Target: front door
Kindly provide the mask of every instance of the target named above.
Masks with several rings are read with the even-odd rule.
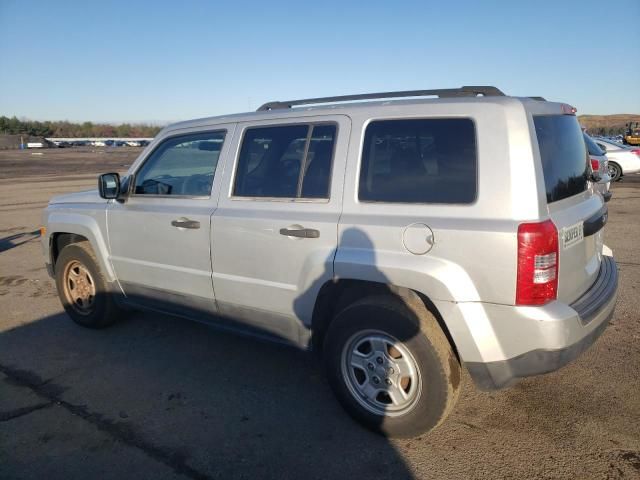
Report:
[[[124,203],[113,202],[109,207],[107,217],[111,261],[123,290],[130,301],[177,314],[206,317],[216,310],[211,274],[210,236],[212,215],[215,211],[221,176],[216,174],[218,162],[226,153],[225,139],[233,134],[229,126],[217,126],[211,130],[168,134],[139,165],[129,181],[129,196]]]
[[[213,217],[212,240],[214,286],[218,306],[222,315],[240,322],[255,334],[303,346],[307,344],[315,298],[322,284],[333,278],[333,264],[337,243],[337,226],[340,214],[345,163],[351,121],[344,115],[298,119],[294,122],[267,121],[238,124],[233,150],[239,152],[234,164],[227,169],[223,183],[229,190],[221,192],[219,206]]]

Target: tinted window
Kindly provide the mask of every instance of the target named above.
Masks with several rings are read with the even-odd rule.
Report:
[[[246,131],[239,156],[233,193],[236,196],[284,198],[328,198],[333,150],[336,129],[335,125],[291,125],[287,126],[252,128]]]
[[[210,195],[214,175],[225,136],[225,132],[207,132],[170,138],[161,144],[146,161],[135,177],[135,194],[206,196]]]
[[[336,129],[335,125],[325,125],[323,126],[315,126],[312,131],[305,168],[306,170],[303,179],[301,196],[305,198],[329,198],[329,191],[333,150]]]
[[[584,137],[577,120],[575,116],[567,115],[550,115],[546,116],[534,116],[534,121],[541,158],[545,183],[547,200],[550,203],[578,194],[586,190],[589,172],[588,167],[588,160]]]
[[[602,149],[589,135],[585,134],[584,135],[585,143],[587,147],[588,152],[590,155],[599,156],[604,155],[606,149]]]
[[[473,122],[469,119],[421,119],[413,120],[373,121],[366,129],[363,150],[359,189],[359,199],[365,201],[416,203],[447,203],[468,204],[475,200],[477,191],[476,140]]]

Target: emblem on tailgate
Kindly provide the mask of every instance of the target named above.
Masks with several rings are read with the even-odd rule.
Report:
[[[563,249],[567,249],[579,243],[583,240],[584,236],[584,231],[583,222],[581,221],[576,224],[563,228],[561,232],[562,237]]]

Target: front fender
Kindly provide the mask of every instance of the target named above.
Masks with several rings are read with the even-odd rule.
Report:
[[[108,242],[106,236],[106,212],[103,208],[97,209],[90,208],[81,212],[72,212],[68,210],[49,207],[46,211],[46,232],[42,240],[45,251],[45,256],[51,264],[50,252],[51,238],[58,233],[70,233],[80,235],[86,238],[90,243],[100,264],[100,267],[108,282],[116,281],[115,273],[108,259],[109,255]]]

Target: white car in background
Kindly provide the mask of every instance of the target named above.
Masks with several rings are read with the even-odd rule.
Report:
[[[636,173],[640,172],[640,147],[630,147],[608,140],[598,138],[594,139],[599,148],[606,152],[608,160],[608,170],[612,181],[618,181],[624,175]]]

